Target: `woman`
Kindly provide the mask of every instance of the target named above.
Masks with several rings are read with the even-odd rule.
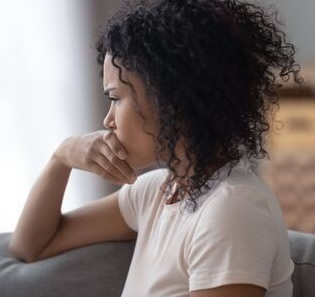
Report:
[[[106,130],[64,140],[51,158],[43,172],[32,188],[10,243],[10,252],[22,260],[29,262],[45,258],[73,248],[109,240],[138,239],[122,296],[261,297],[292,297],[291,275],[294,267],[290,258],[288,238],[281,211],[275,197],[254,172],[255,160],[268,156],[264,143],[264,137],[270,126],[267,119],[277,105],[277,89],[282,86],[278,79],[287,81],[292,73],[295,82],[300,83],[299,68],[294,59],[295,47],[286,41],[283,32],[279,30],[272,14],[254,5],[234,0],[158,0],[127,3],[108,21],[97,44],[105,94],[112,103],[104,122]],[[110,181],[123,186],[120,190],[104,198],[65,214],[60,211],[63,196],[72,167],[95,173]],[[135,170],[152,165],[160,167],[137,177]]]

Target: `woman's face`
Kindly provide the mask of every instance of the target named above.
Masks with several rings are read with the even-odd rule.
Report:
[[[156,161],[154,152],[156,144],[152,135],[145,133],[149,132],[156,136],[157,131],[156,122],[153,116],[152,106],[146,98],[144,85],[138,76],[134,73],[128,71],[120,65],[123,71],[122,78],[130,83],[134,87],[135,95],[130,86],[120,81],[119,76],[119,69],[112,64],[112,56],[106,53],[103,69],[104,76],[103,83],[105,94],[117,101],[111,101],[110,109],[104,120],[104,127],[113,131],[122,145],[127,150],[128,154],[127,161],[132,168],[137,169],[147,167],[153,165]],[[140,110],[145,118],[146,122],[144,120],[136,109]]]

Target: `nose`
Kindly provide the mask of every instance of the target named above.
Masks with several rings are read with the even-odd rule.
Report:
[[[106,116],[104,120],[103,124],[106,129],[112,130],[116,129],[116,127],[114,115],[112,108],[113,107],[111,107]]]

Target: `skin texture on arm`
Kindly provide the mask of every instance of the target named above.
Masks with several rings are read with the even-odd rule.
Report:
[[[33,186],[30,192],[17,225],[11,239],[9,246],[9,252],[14,256],[22,260],[28,261],[40,252],[54,235],[60,225],[61,219],[61,207],[63,195],[70,175],[71,169],[58,162],[55,158],[51,158],[43,171]]]
[[[120,216],[116,206],[117,202],[109,203],[111,200],[102,201],[65,216],[61,215],[61,207],[64,194],[72,168],[77,168],[95,173],[108,180],[121,184],[134,182],[136,178],[134,171],[125,161],[119,159],[116,154],[123,149],[116,140],[115,136],[110,132],[98,131],[81,136],[68,138],[64,141],[50,159],[42,173],[33,186],[29,194],[16,228],[12,236],[9,246],[9,252],[17,258],[28,262],[33,261],[53,242],[56,246],[46,255],[54,254],[70,248],[76,247],[108,238],[106,234],[111,238],[115,237],[104,223],[100,218],[105,215],[105,219],[109,217],[116,220]],[[91,237],[87,232],[78,237],[71,237],[71,232],[76,232],[79,227],[85,225],[99,231]],[[67,236],[58,236],[59,230],[68,232]],[[56,239],[63,238],[63,242],[56,243]],[[106,215],[107,210],[112,210],[111,215]]]
[[[266,290],[263,288],[258,286],[245,284],[235,284],[231,285],[227,285],[211,289],[192,291],[190,293],[190,297],[264,297],[265,295]]]
[[[63,215],[61,223],[57,233],[42,252],[36,257],[36,261],[56,255],[69,250],[91,244],[109,241],[119,241],[135,239],[138,234],[127,225],[120,211],[118,203],[118,190],[108,196],[94,201],[84,206],[69,212]]]

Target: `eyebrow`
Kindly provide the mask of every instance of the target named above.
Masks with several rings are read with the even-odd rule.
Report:
[[[110,88],[106,88],[104,91],[104,94],[107,95],[109,95],[109,92],[112,90],[117,89],[114,87]]]

